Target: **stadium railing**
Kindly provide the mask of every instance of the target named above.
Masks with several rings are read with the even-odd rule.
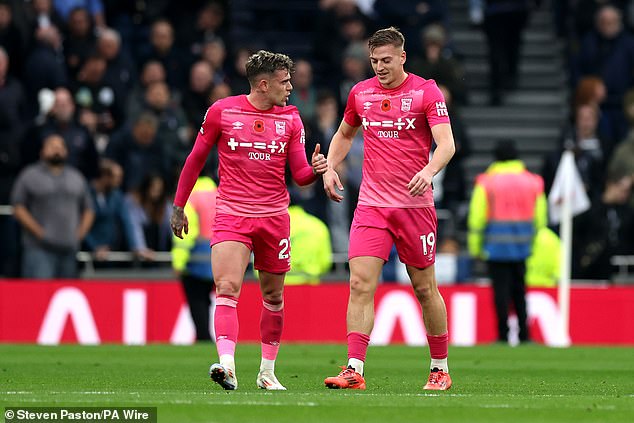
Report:
[[[172,259],[171,251],[158,251],[154,253],[154,259],[150,261],[144,261],[138,258],[133,252],[125,251],[111,251],[105,260],[97,261],[93,253],[89,251],[78,251],[77,260],[83,265],[82,278],[91,279],[104,277],[121,278],[139,277],[157,279],[170,279],[174,277],[169,265]],[[621,283],[634,283],[634,255],[616,255],[611,258],[611,264],[619,269],[614,276],[614,282]],[[347,263],[348,259],[346,253],[333,253],[332,258],[333,266],[332,271],[322,279],[326,280],[347,280]],[[437,209],[438,220],[443,222],[444,228],[452,232],[456,226],[451,212],[443,209]],[[8,205],[0,205],[0,216],[12,216],[12,207]],[[208,260],[209,256],[205,254],[191,256],[191,260]],[[103,267],[99,266],[104,263],[112,264],[121,263],[126,267],[107,266]],[[158,265],[157,267],[148,266],[152,263]]]

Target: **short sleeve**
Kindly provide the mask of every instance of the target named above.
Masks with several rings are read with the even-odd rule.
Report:
[[[356,100],[357,86],[353,87],[348,96],[347,103],[345,108],[343,120],[348,124],[353,127],[358,127],[362,125],[361,119],[356,109]]]
[[[448,112],[445,100],[443,94],[435,83],[431,83],[425,90],[423,101],[424,102],[423,106],[430,128],[438,124],[445,123],[450,123]]]
[[[28,194],[26,182],[27,177],[27,173],[23,171],[18,177],[13,187],[11,194],[11,205],[25,205],[27,202],[27,198]]]

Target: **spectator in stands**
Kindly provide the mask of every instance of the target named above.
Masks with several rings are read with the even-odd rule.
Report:
[[[600,197],[605,178],[605,159],[603,149],[604,144],[597,134],[598,117],[600,112],[597,106],[592,104],[582,104],[577,107],[575,113],[574,132],[564,132],[562,146],[566,149],[572,149],[575,154],[575,161],[589,198],[593,201]],[[544,179],[546,192],[550,192],[561,156],[562,148],[546,157],[541,173]]]
[[[628,91],[624,98],[624,113],[629,123],[629,131],[626,137],[616,148],[609,161],[608,168],[608,174],[625,175],[629,175],[634,177],[634,88]],[[634,195],[630,202],[630,206],[634,208]]]
[[[102,0],[53,0],[54,5],[57,12],[61,16],[63,20],[68,21],[71,19],[72,12],[77,8],[84,8],[88,11],[90,18],[94,21],[96,26],[100,28],[106,26],[103,3]]]
[[[176,178],[176,168],[182,165],[191,148],[191,140],[189,136],[191,131],[184,111],[178,103],[171,101],[171,94],[170,89],[166,83],[160,82],[152,84],[147,88],[145,98],[145,105],[142,111],[153,114],[158,120],[159,124],[156,136],[156,141],[165,149],[166,153],[170,160],[169,168],[171,173],[167,174],[175,177],[168,176],[166,180],[169,181]]]
[[[133,230],[134,244],[140,249],[149,253],[149,250],[158,251],[169,251],[171,247],[171,231],[169,223],[171,208],[166,189],[164,180],[159,174],[147,173],[140,185],[126,196],[126,206],[130,214]]]
[[[11,59],[13,65],[11,71],[12,75],[18,77],[22,74],[27,44],[25,39],[15,23],[13,17],[13,10],[10,2],[2,1],[0,4],[0,45],[7,53]]]
[[[447,17],[447,6],[445,1],[439,0],[402,0],[398,1],[386,0],[375,0],[374,5],[374,9],[378,17],[380,26],[388,26],[392,25],[400,28],[407,40],[411,40],[407,50],[414,54],[422,52],[420,41],[420,30],[433,23],[444,23]]]
[[[139,80],[135,81],[135,85],[131,92],[129,93],[126,106],[126,111],[128,116],[137,113],[142,109],[145,102],[145,92],[150,85],[157,82],[167,82],[165,69],[161,62],[153,60],[145,63],[142,68],[140,75]]]
[[[231,92],[236,95],[241,94],[249,94],[250,88],[246,75],[246,63],[249,57],[254,52],[246,47],[237,48],[233,62],[233,67],[230,72],[229,79],[229,84],[231,88]]]
[[[340,106],[346,105],[348,95],[353,86],[362,80],[367,78],[369,73],[368,62],[369,53],[365,43],[351,43],[346,49],[343,56],[342,69],[340,70],[339,95]]]
[[[149,37],[151,24],[165,16],[172,16],[165,11],[171,2],[166,0],[144,1],[114,0],[108,0],[105,4],[106,21],[108,22],[108,26],[118,31],[122,39],[122,44],[124,48],[135,60],[148,54],[150,49],[148,41]],[[183,8],[182,1],[177,2],[177,4]],[[138,62],[139,67],[144,62]]]
[[[151,60],[155,60],[161,62],[166,72],[166,78],[169,85],[175,89],[181,90],[186,86],[187,78],[187,70],[191,62],[189,55],[174,44],[174,32],[172,24],[166,19],[160,19],[152,24],[150,36],[150,48],[139,63],[144,64]]]
[[[118,32],[113,29],[105,28],[98,32],[97,43],[97,51],[100,57],[106,60],[107,65],[104,78],[115,85],[116,91],[121,92],[126,96],[134,86],[137,76],[135,65],[125,50],[121,49],[121,38]]]
[[[127,191],[139,186],[148,173],[157,173],[167,180],[169,176],[169,170],[170,158],[164,146],[159,143],[157,136],[159,122],[155,115],[150,113],[142,113],[132,121],[132,123],[113,136],[105,152],[105,156],[114,160],[123,167],[124,173],[123,189]]]
[[[607,89],[605,84],[601,78],[596,76],[585,76],[578,80],[574,93],[572,112],[575,111],[579,105],[588,104],[594,104],[600,109],[606,99],[607,93]],[[616,140],[615,128],[611,128],[611,123],[606,114],[600,113],[597,133],[604,139],[612,142]],[[574,121],[574,115],[572,120]]]
[[[410,68],[412,72],[425,78],[435,80],[437,84],[446,86],[450,92],[451,90],[453,100],[455,104],[462,105],[466,104],[466,97],[465,74],[463,65],[456,59],[451,51],[447,47],[447,40],[445,28],[439,24],[432,24],[422,29],[423,51],[422,56],[414,56]]]
[[[502,93],[504,89],[515,89],[518,83],[519,73],[519,62],[522,44],[522,34],[526,26],[529,14],[529,0],[483,0],[484,6],[483,14],[484,18],[483,27],[486,36],[488,48],[490,105],[495,106],[502,105]]]
[[[315,116],[315,112],[317,96],[316,88],[313,84],[313,72],[311,62],[299,59],[295,64],[295,71],[292,76],[293,90],[289,98],[289,103],[297,107],[303,120],[312,120]]]
[[[232,89],[230,85],[226,83],[215,84],[211,92],[210,103],[211,104],[220,99],[233,95]]]
[[[89,129],[94,136],[102,135],[109,136],[124,123],[125,113],[125,94],[117,90],[117,86],[106,78],[107,63],[101,56],[93,55],[87,59],[81,68],[77,76],[77,80],[72,89],[78,110],[79,121]]]
[[[66,162],[81,172],[88,181],[97,175],[98,167],[98,155],[93,138],[88,129],[76,121],[76,107],[70,91],[65,88],[59,88],[54,91],[54,101],[51,109],[43,122],[30,129],[23,142],[23,163],[27,164],[37,161],[37,152],[41,150],[42,140],[52,134],[59,134],[64,140],[66,144],[67,154]]]
[[[199,57],[202,52],[204,41],[218,37],[224,39],[227,35],[224,27],[225,21],[225,11],[223,6],[219,0],[205,2],[197,13],[193,16],[175,23],[178,44],[186,48],[193,57]],[[192,21],[196,22],[192,26]]]
[[[544,185],[541,177],[528,171],[520,160],[514,142],[510,140],[504,140],[497,143],[494,154],[495,161],[485,172],[477,177],[469,208],[468,229],[468,249],[472,257],[486,260],[494,294],[499,342],[508,342],[508,315],[509,301],[512,300],[518,320],[520,342],[525,342],[529,340],[525,294],[525,260],[529,257],[535,233],[547,224],[546,198],[544,194]]]
[[[38,95],[41,89],[46,88],[53,89],[67,85],[68,80],[67,76],[62,47],[62,39],[58,29],[51,25],[47,27],[38,27],[35,32],[34,47],[28,56],[25,63],[25,70],[23,78],[27,95],[27,103],[29,116],[32,117],[36,116],[38,112]]]
[[[208,62],[210,64],[213,71],[213,81],[215,85],[217,85],[228,81],[228,77],[226,69],[226,65],[225,61],[227,56],[226,46],[223,40],[217,37],[205,41],[202,47],[201,59]]]
[[[342,66],[342,59],[345,50],[351,43],[362,42],[374,28],[370,28],[371,24],[368,18],[362,14],[354,0],[320,0],[319,5],[319,12],[316,17],[315,33],[313,51],[315,60],[323,69],[322,74],[327,75],[339,73]]]
[[[106,260],[111,251],[134,251],[141,259],[151,259],[152,255],[149,250],[141,248],[135,244],[134,231],[129,211],[124,200],[124,196],[120,188],[123,177],[123,171],[120,165],[109,159],[102,159],[99,163],[99,175],[90,183],[90,192],[95,213],[95,220],[84,241],[85,248],[94,253],[95,259],[99,261]]]
[[[196,329],[196,341],[211,341],[210,328],[210,317],[211,295],[214,285],[209,247],[213,230],[213,224],[216,212],[217,185],[209,176],[200,175],[197,179],[185,208],[188,218],[189,231],[182,239],[176,236],[172,237],[172,267],[176,275],[180,279],[189,307],[191,316]],[[190,257],[196,254],[200,257]]]
[[[37,29],[41,27],[46,28],[52,25],[58,28],[61,28],[65,25],[62,19],[54,8],[51,0],[33,0],[31,3],[31,8],[29,11],[28,20],[28,24],[30,27],[30,34],[34,34]]]
[[[61,136],[52,133],[44,140],[40,162],[29,166],[20,173],[12,191],[11,202],[14,208],[14,215],[23,228],[22,235],[23,249],[22,276],[29,278],[72,278],[77,277],[76,253],[80,244],[92,225],[94,214],[86,181],[79,172],[66,164],[68,154],[64,140]]]
[[[88,57],[94,53],[96,44],[96,38],[94,29],[87,8],[76,7],[70,13],[67,25],[67,30],[64,35],[63,47],[69,76],[75,80],[80,68],[84,64]]]
[[[9,57],[4,48],[0,47],[0,205],[9,205],[11,189],[20,169],[20,142],[26,119],[26,103],[25,94],[20,82],[8,73],[10,64]],[[18,259],[19,249],[18,229],[17,224],[11,216],[0,215],[0,231],[3,235],[3,240],[0,244],[0,274],[9,277],[16,277],[19,273],[19,263]]]
[[[20,142],[26,119],[26,100],[24,91],[20,82],[9,74],[10,59],[4,48],[0,46],[0,204],[8,204],[10,191],[14,180],[20,168]]]
[[[577,40],[581,40],[595,28],[597,13],[599,9],[607,4],[613,5],[617,7],[622,11],[627,0],[577,0],[568,2],[572,7],[573,28],[575,32],[573,35]]]
[[[311,125],[316,143],[320,143],[323,154],[327,154],[329,145],[332,138],[339,126],[340,120],[338,109],[338,102],[336,96],[330,91],[324,90],[318,94],[315,120]],[[348,250],[349,230],[350,226],[349,207],[349,196],[345,196],[342,202],[338,202],[328,201],[326,205],[326,217],[325,221],[328,225],[330,232],[332,242],[333,250],[337,253],[347,254]],[[346,162],[344,161],[335,169],[339,175],[342,183],[346,186],[348,185],[346,175]]]
[[[322,220],[306,212],[302,206],[297,203],[295,195],[291,194],[291,202],[288,210],[290,218],[290,240],[293,251],[291,258],[291,270],[286,274],[285,285],[309,284],[313,285],[320,283],[320,276],[330,271],[332,264],[332,246],[328,227]]]
[[[203,60],[196,62],[191,68],[188,89],[184,92],[182,102],[184,111],[191,126],[197,130],[201,126],[203,118],[211,102],[211,92],[214,86],[213,81],[213,69],[209,63]],[[191,134],[187,138],[193,138]]]
[[[608,175],[606,185],[600,200],[593,202],[590,210],[574,219],[574,225],[572,278],[581,279],[610,279],[616,268],[610,264],[610,258],[614,255],[634,255],[634,213],[628,202],[631,196],[632,184],[632,175]]]
[[[607,97],[602,106],[602,111],[607,117],[617,139],[621,139],[626,135],[627,127],[622,110],[622,103],[625,92],[634,85],[634,74],[631,70],[634,65],[634,38],[628,32],[623,29],[622,15],[619,9],[610,5],[604,5],[598,11],[596,17],[596,26],[595,30],[587,34],[581,43],[575,73],[577,78],[582,76],[591,75],[599,76],[605,82],[607,90]]]

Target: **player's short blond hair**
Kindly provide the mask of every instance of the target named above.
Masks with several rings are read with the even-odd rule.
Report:
[[[265,50],[261,50],[249,57],[246,63],[246,76],[252,86],[257,83],[257,77],[264,74],[271,75],[278,70],[286,70],[293,73],[294,68],[294,64],[290,57],[284,54],[278,53],[273,53]]]
[[[395,27],[392,26],[390,27],[378,30],[370,37],[368,41],[368,46],[371,53],[375,48],[387,45],[392,45],[398,48],[404,48],[405,39],[402,33]]]

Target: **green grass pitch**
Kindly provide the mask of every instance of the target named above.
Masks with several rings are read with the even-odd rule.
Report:
[[[257,389],[255,383],[260,357],[259,346],[239,344],[236,357],[239,391],[225,392],[208,379],[207,370],[216,355],[212,345],[180,346],[155,345],[147,346],[64,346],[0,345],[0,406],[157,406],[159,422],[373,422],[392,423],[421,421],[428,422],[634,422],[634,348],[582,347],[555,349],[534,345],[512,348],[500,345],[491,345],[468,348],[450,347],[450,363],[454,386],[448,392],[430,393],[422,390],[429,364],[427,348],[398,346],[370,347],[366,368],[367,391],[327,390],[323,384],[324,377],[336,374],[339,370],[337,366],[345,362],[345,345],[282,345],[275,374],[287,388],[287,392],[268,392]]]

